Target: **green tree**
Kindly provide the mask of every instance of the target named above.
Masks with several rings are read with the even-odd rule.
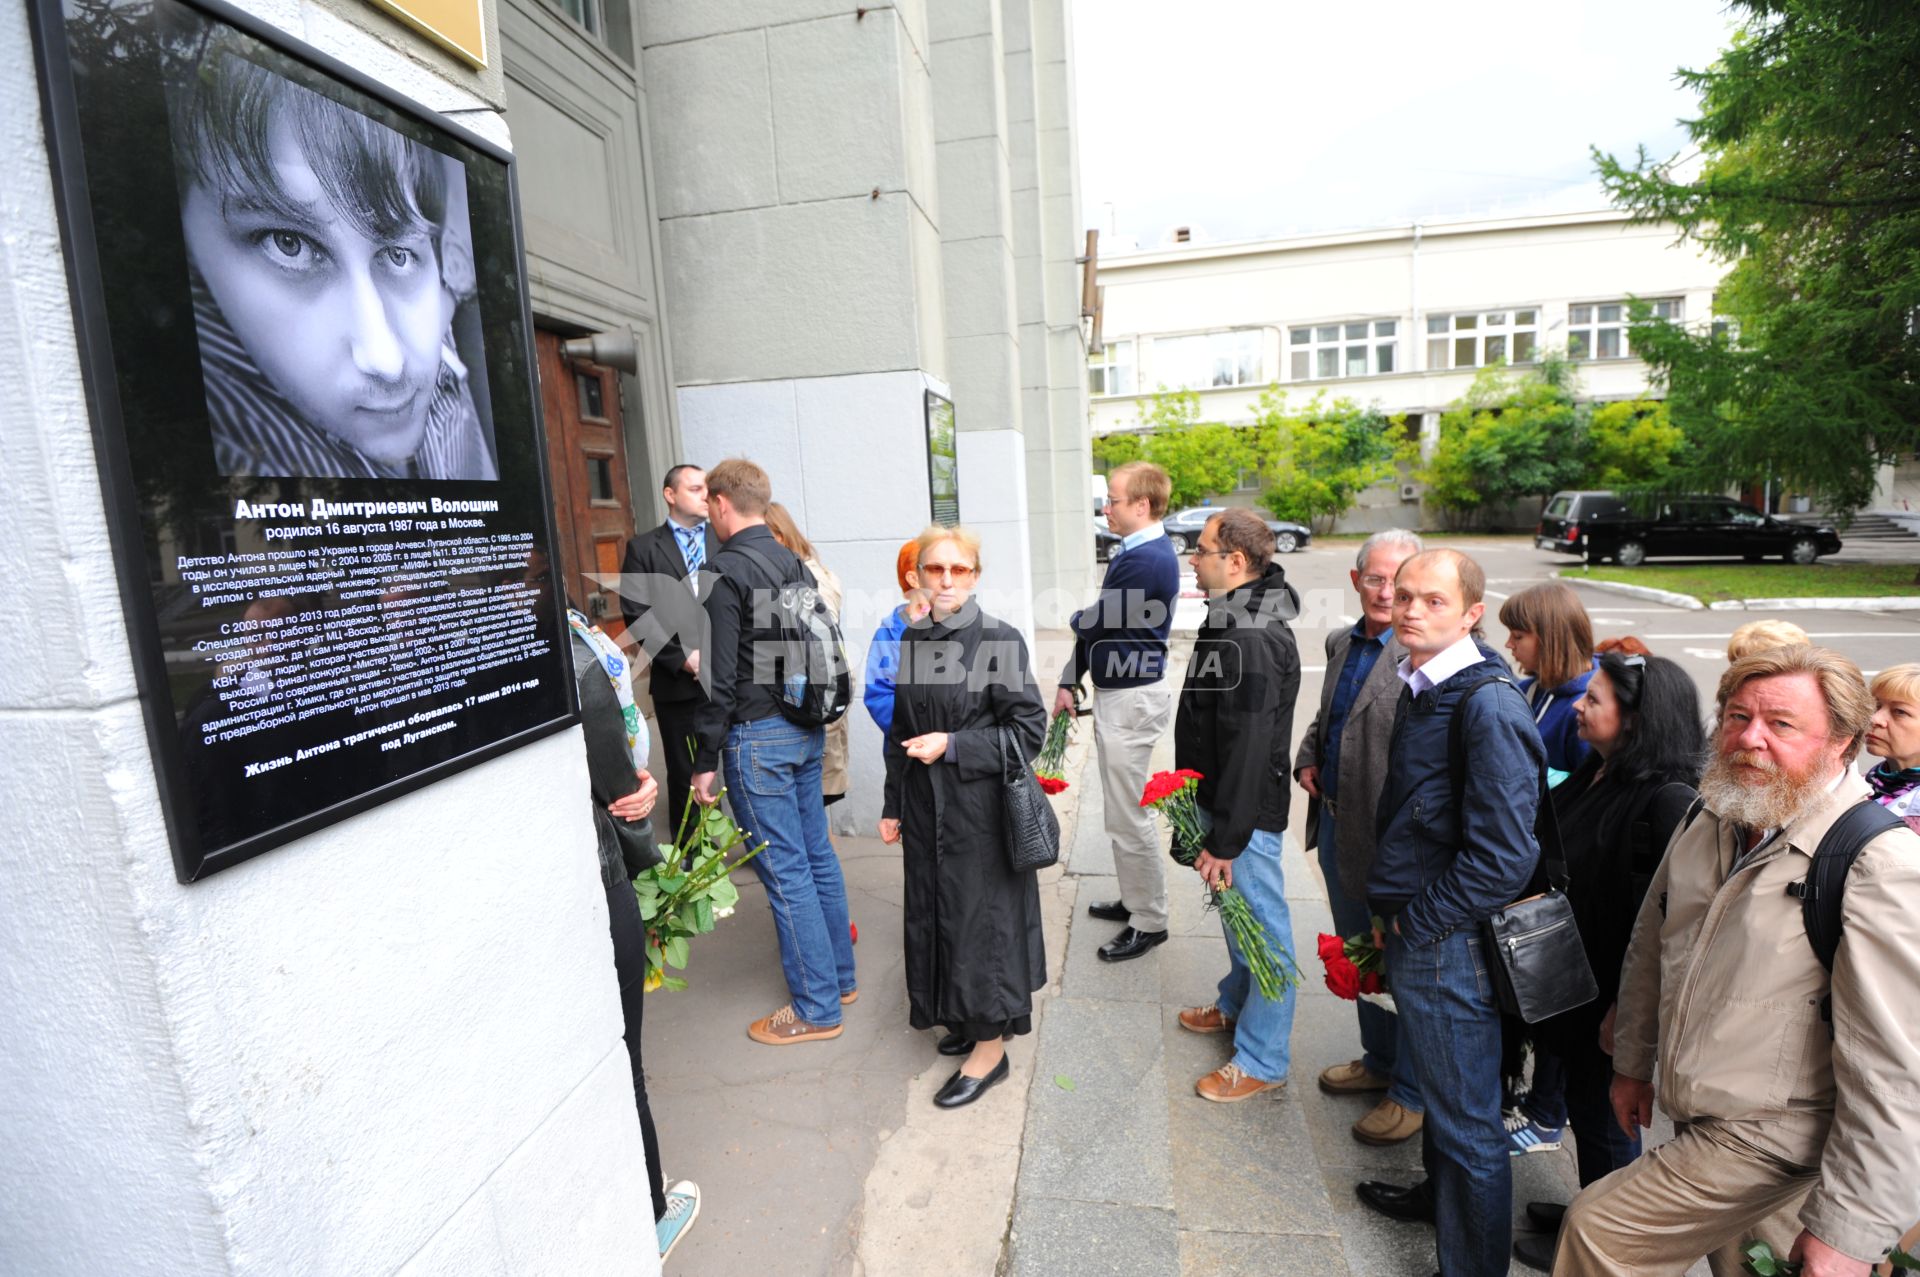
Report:
[[[1399,467],[1417,457],[1417,445],[1405,438],[1405,415],[1389,416],[1343,398],[1328,404],[1318,395],[1299,412],[1289,411],[1284,394],[1271,387],[1260,399],[1258,417],[1250,435],[1264,487],[1260,503],[1276,517],[1301,522],[1325,531],[1351,507],[1365,488],[1398,475]]]
[[[1531,370],[1515,374],[1498,365],[1482,369],[1463,398],[1442,414],[1438,447],[1420,476],[1429,486],[1429,498],[1457,524],[1472,524],[1488,509],[1525,496],[1548,493],[1577,479],[1581,463],[1573,373],[1565,359],[1549,353]]]
[[[1729,48],[1706,70],[1682,70],[1678,77],[1701,94],[1701,114],[1687,125],[1705,160],[1699,175],[1685,181],[1642,151],[1630,165],[1595,151],[1602,181],[1615,201],[1643,221],[1666,220],[1730,266],[1716,299],[1716,310],[1735,323],[1730,333],[1647,320],[1639,307],[1631,340],[1666,387],[1670,414],[1691,442],[1683,480],[1713,488],[1772,476],[1842,512],[1870,501],[1876,468],[1920,444],[1920,81],[1920,7],[1877,0],[1735,0],[1743,21]]]
[[[1144,456],[1167,471],[1171,481],[1170,505],[1175,508],[1195,504],[1207,497],[1236,488],[1241,470],[1251,464],[1245,431],[1228,425],[1199,421],[1199,397],[1191,391],[1162,391],[1136,409],[1140,423],[1145,431]]]
[[[1665,402],[1654,400],[1616,401],[1595,407],[1587,423],[1584,484],[1595,488],[1652,489],[1671,486],[1675,473],[1683,465],[1686,440],[1680,428],[1672,423]]]
[[[1110,473],[1112,469],[1121,464],[1142,458],[1145,454],[1145,444],[1142,435],[1129,432],[1095,436],[1091,444],[1092,459],[1100,473]]]

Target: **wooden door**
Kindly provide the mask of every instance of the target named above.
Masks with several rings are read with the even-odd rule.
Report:
[[[569,601],[616,640],[624,630],[616,590],[588,576],[611,579],[619,573],[626,545],[634,531],[617,371],[563,355],[560,334],[537,329],[536,339],[562,577]]]

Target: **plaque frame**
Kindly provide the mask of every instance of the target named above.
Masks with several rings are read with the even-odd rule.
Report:
[[[27,7],[38,77],[43,124],[75,332],[77,362],[86,402],[120,599],[160,805],[179,883],[194,882],[574,726],[579,716],[561,573],[550,570],[546,586],[555,619],[550,671],[558,681],[559,712],[245,837],[212,845],[203,836],[168,672],[154,591],[147,567],[146,518],[127,444],[126,417],[120,391],[75,73],[68,37],[67,0],[29,0]],[[505,225],[493,228],[510,239],[517,312],[507,322],[517,326],[520,365],[533,378],[527,419],[540,515],[537,525],[525,528],[550,556],[557,541],[540,399],[517,164],[513,154],[459,123],[222,0],[163,0],[221,23],[502,167]]]

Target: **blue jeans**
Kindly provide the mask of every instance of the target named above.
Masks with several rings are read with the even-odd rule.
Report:
[[[730,726],[723,752],[729,801],[751,847],[764,840],[768,846],[750,864],[766,888],[778,938],[783,972],[797,1017],[808,1024],[830,1026],[841,1023],[840,994],[856,988],[847,899],[840,865],[829,837],[821,790],[822,728],[803,728],[778,715]]]
[[[1223,921],[1230,958],[1230,970],[1218,985],[1217,1005],[1224,1017],[1234,1020],[1234,1054],[1231,1062],[1250,1077],[1269,1082],[1287,1080],[1296,989],[1288,985],[1277,1000],[1263,997],[1240,950]],[[1255,919],[1264,927],[1276,948],[1292,946],[1290,915],[1286,900],[1281,864],[1281,833],[1256,829],[1244,850],[1232,862],[1232,884],[1244,897]]]
[[[1392,1078],[1387,1096],[1414,1114],[1425,1111],[1411,1059],[1402,1059],[1398,1039],[1401,1032],[1397,1015],[1363,1000],[1357,1006],[1363,1065],[1373,1074]],[[1364,899],[1356,900],[1347,894],[1341,884],[1338,869],[1334,818],[1322,806],[1318,824],[1318,859],[1326,881],[1330,908],[1335,928],[1343,938],[1371,931],[1372,914]]]
[[[1430,945],[1412,946],[1390,932],[1387,941],[1390,978],[1406,1042],[1411,1051],[1426,1104],[1422,1157],[1434,1192],[1439,1266],[1443,1277],[1503,1277],[1510,1270],[1512,1169],[1501,1113],[1501,1023],[1477,927],[1468,926]]]

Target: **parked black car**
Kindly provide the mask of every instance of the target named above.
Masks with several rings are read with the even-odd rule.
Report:
[[[1842,549],[1842,542],[1832,526],[1793,523],[1771,517],[1731,498],[1702,494],[1626,498],[1612,491],[1567,491],[1554,494],[1545,509],[1535,535],[1536,548],[1582,557],[1589,563],[1609,561],[1632,567],[1651,557],[1706,557],[1739,556],[1752,563],[1773,555],[1791,563],[1808,564]]]
[[[1200,533],[1208,519],[1226,507],[1204,506],[1190,508],[1168,515],[1164,521],[1165,529],[1177,552],[1186,554],[1197,546]],[[1288,521],[1266,519],[1266,523],[1275,535],[1277,552],[1287,554],[1307,547],[1311,540],[1311,530],[1306,526]]]
[[[1094,543],[1096,562],[1106,562],[1121,543],[1122,539],[1107,526],[1104,517],[1097,517],[1094,521]]]

